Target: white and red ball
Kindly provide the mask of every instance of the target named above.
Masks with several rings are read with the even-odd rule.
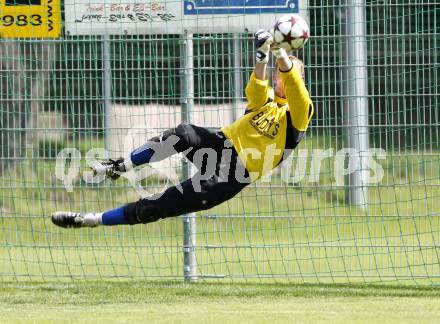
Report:
[[[306,21],[300,16],[296,14],[288,14],[284,15],[277,20],[271,32],[273,36],[275,43],[287,51],[300,49],[305,45],[308,40],[309,34],[309,27]]]

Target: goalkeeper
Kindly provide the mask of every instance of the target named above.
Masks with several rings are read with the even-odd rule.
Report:
[[[304,83],[304,64],[294,56],[288,56],[285,50],[273,44],[273,38],[269,32],[261,30],[255,34],[256,56],[256,65],[246,88],[247,108],[244,115],[229,125],[215,132],[202,127],[182,124],[164,132],[161,136],[150,139],[147,143],[135,150],[126,159],[100,161],[93,168],[97,174],[104,174],[113,179],[139,165],[160,160],[179,152],[183,153],[198,169],[197,173],[177,186],[171,187],[158,195],[146,198],[109,211],[81,213],[60,211],[52,214],[52,222],[61,227],[94,227],[100,225],[108,225],[150,223],[160,219],[211,208],[233,197],[250,183],[256,180],[280,164],[298,144],[303,137],[313,113],[313,105]],[[272,75],[273,88],[269,86],[266,74],[270,51],[276,60],[276,70]]]

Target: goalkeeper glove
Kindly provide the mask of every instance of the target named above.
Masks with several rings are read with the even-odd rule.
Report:
[[[288,55],[285,49],[278,46],[279,45],[273,44],[272,45],[270,49],[270,50],[273,56],[277,59],[284,58],[288,58]]]
[[[257,53],[256,54],[256,61],[260,63],[264,63],[267,64],[269,59],[269,53],[271,45],[273,41],[273,37],[272,36],[269,32],[262,29],[259,29],[255,34],[255,45]]]
[[[113,180],[115,180],[119,178],[121,172],[125,172],[127,171],[126,166],[124,163],[124,158],[120,158],[116,160],[111,159],[107,160],[96,161],[90,168],[92,169],[94,176],[99,175],[104,175],[109,178]]]

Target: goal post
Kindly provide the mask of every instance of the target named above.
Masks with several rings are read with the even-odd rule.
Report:
[[[346,185],[347,189],[346,198],[347,203],[357,206],[365,210],[368,205],[368,182],[367,184],[368,170],[369,133],[368,126],[368,82],[366,30],[366,5],[364,0],[347,0],[345,3],[345,8],[340,11],[345,18],[343,22],[344,51],[343,56],[347,65],[344,72],[345,79],[345,83],[343,87],[344,105],[344,121],[346,125],[345,143],[347,148],[352,148],[356,151],[357,159],[355,159],[357,165],[353,166],[354,171],[350,173],[347,177]]]
[[[181,107],[181,122],[187,124],[191,123],[191,116],[194,105],[194,71],[193,36],[192,32],[185,31],[182,37],[182,69],[181,71],[183,75]],[[189,213],[182,216],[183,224],[183,245],[184,275],[185,281],[189,282],[197,280],[196,238],[196,213]],[[188,178],[192,176],[191,166],[190,162],[183,158],[182,165],[182,173],[183,177]]]

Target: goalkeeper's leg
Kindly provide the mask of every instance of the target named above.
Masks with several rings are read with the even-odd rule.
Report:
[[[145,144],[131,152],[129,156],[125,158],[121,158],[116,160],[110,159],[106,161],[97,161],[92,167],[96,174],[102,174],[114,180],[118,179],[121,172],[125,172],[137,166],[152,162],[157,162],[178,153],[184,153],[188,159],[192,161],[192,157],[195,151],[200,148],[215,148],[223,145],[222,139],[217,136],[218,132],[211,131],[203,127],[187,124],[181,124],[176,127],[165,131],[159,136],[154,137],[149,140]]]
[[[147,199],[142,199],[136,202],[127,204],[123,210],[125,218],[129,224],[148,223],[154,222],[160,219],[177,216],[188,213],[210,209],[232,198],[244,188],[246,184],[235,182],[219,182],[218,177],[214,176],[209,179],[200,181],[201,190],[195,190],[193,183],[193,179],[189,179],[181,183],[181,187],[173,187],[169,188],[156,200]]]
[[[80,213],[59,211],[52,214],[52,221],[55,225],[66,228],[93,227],[101,225],[105,225],[109,226],[114,225],[149,223],[165,218],[177,216],[188,213],[209,209],[233,197],[245,187],[246,184],[218,182],[214,176],[212,179],[201,181],[201,191],[195,191],[191,178],[181,183],[180,187],[170,187],[158,198],[153,197],[141,199],[136,202],[130,203],[124,206],[101,213]]]
[[[170,187],[163,193],[128,204],[124,206],[101,213],[89,213],[57,212],[52,215],[53,224],[63,227],[94,227],[100,225],[110,225],[148,223],[164,218],[178,216],[187,213],[209,209],[233,197],[250,183],[249,175],[234,149],[230,148],[232,153],[227,162],[222,158],[224,137],[222,138],[221,134],[217,134],[222,144],[218,146],[211,144],[219,154],[214,162],[213,174],[208,174],[211,168],[207,166],[209,159],[203,159],[202,165],[198,165],[199,171],[194,177],[183,182],[178,186]]]

